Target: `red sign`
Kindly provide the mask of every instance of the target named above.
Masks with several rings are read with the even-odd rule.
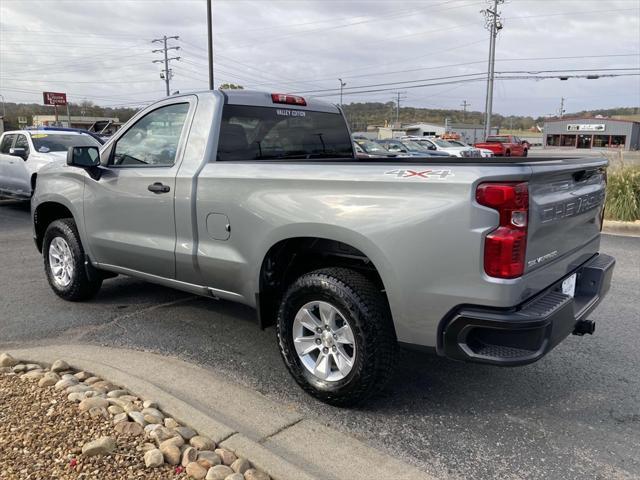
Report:
[[[43,101],[45,105],[63,105],[61,106],[67,105],[66,93],[47,92],[43,92]]]

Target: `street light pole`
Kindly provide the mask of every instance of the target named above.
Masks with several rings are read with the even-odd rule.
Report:
[[[2,99],[2,117],[3,119],[6,115],[5,105],[5,101],[4,96],[0,94],[0,98]]]
[[[341,108],[343,104],[343,87],[347,85],[341,78],[339,78],[340,86],[340,104]]]
[[[213,53],[213,43],[212,20],[212,0],[207,0],[207,22],[208,44],[208,52],[209,86],[209,90],[214,90],[214,76]]]

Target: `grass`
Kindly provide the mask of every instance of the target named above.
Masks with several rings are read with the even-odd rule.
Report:
[[[625,166],[617,169],[609,170],[608,176],[606,206],[605,211],[605,217],[610,220],[629,221],[633,221],[640,220],[640,167],[636,166]]]

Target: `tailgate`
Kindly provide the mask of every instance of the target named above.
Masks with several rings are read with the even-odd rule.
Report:
[[[605,195],[607,159],[602,158],[595,159],[562,159],[547,163],[531,165],[532,175],[529,185],[530,211],[525,272],[529,272],[550,264],[576,252],[585,255],[597,253],[598,242],[593,242],[600,234]]]

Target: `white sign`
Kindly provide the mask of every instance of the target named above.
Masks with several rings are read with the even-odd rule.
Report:
[[[567,131],[605,131],[605,125],[603,124],[567,124]]]
[[[26,125],[28,123],[27,118],[28,117],[20,116],[18,118],[18,123],[20,124],[24,124]]]

